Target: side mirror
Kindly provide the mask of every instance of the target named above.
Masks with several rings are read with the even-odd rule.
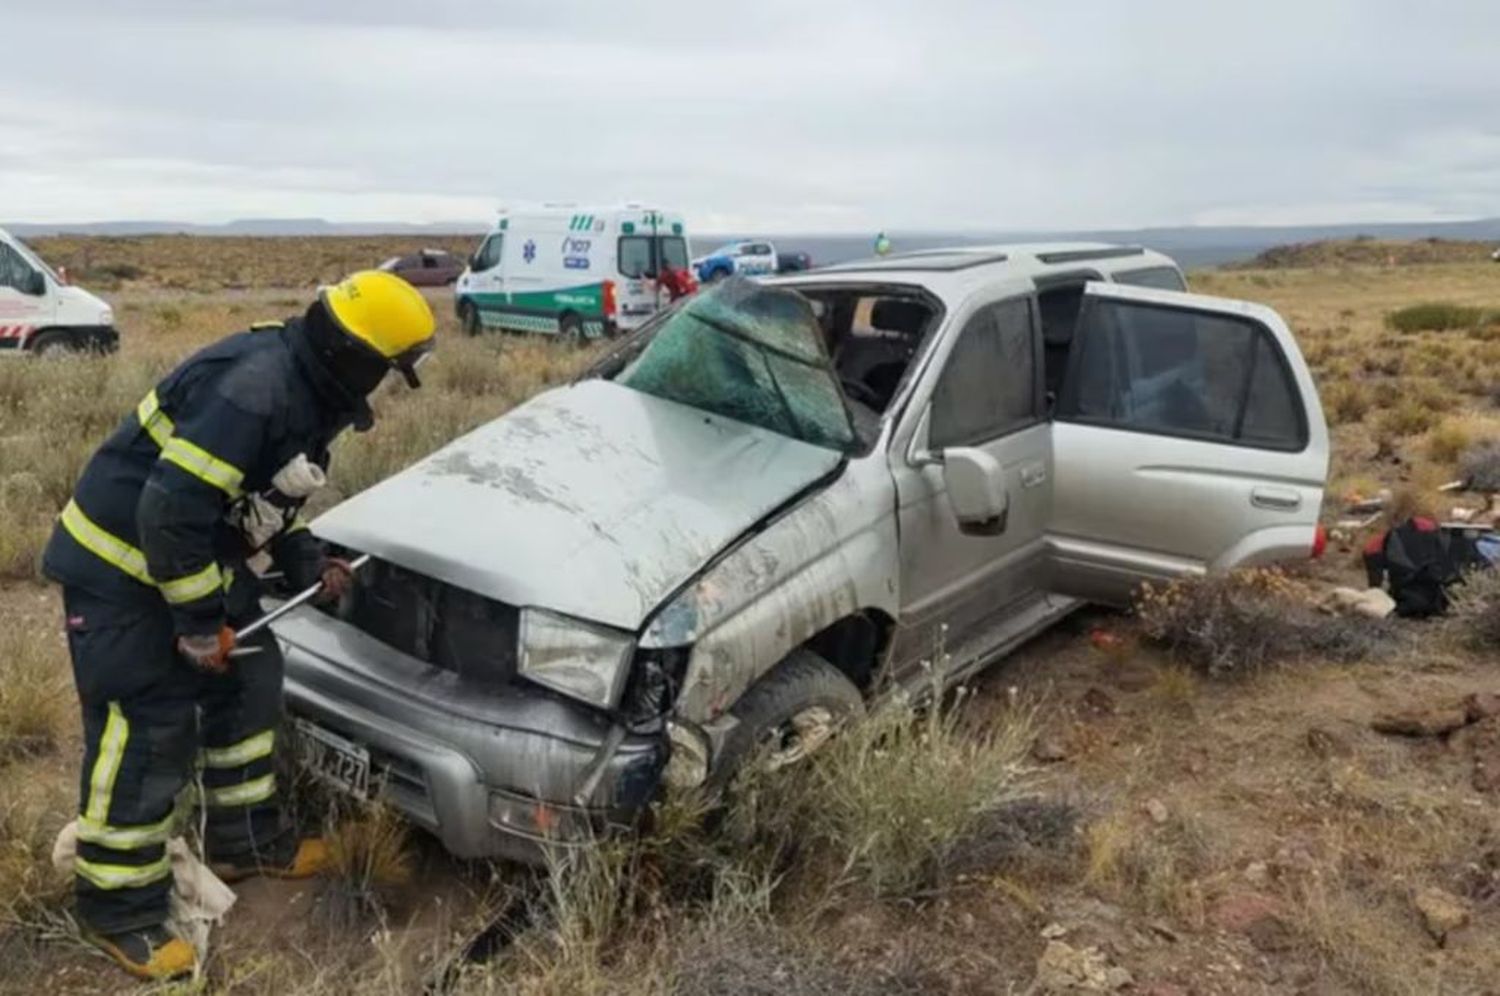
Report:
[[[47,289],[45,276],[41,271],[31,270],[24,283],[23,292],[31,296],[41,296],[45,294]]]
[[[979,448],[953,447],[942,451],[943,474],[948,497],[957,518],[960,531],[970,535],[993,536],[1004,532],[1007,525],[1009,502],[1003,467],[997,459]]]
[[[60,266],[55,269],[59,280],[64,285],[68,285],[70,281],[67,266]]]

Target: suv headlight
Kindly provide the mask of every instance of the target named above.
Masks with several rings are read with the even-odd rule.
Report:
[[[619,701],[634,650],[634,634],[538,609],[526,608],[521,612],[518,642],[518,673],[532,681],[596,706],[609,708]]]

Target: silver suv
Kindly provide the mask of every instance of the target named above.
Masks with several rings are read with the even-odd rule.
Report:
[[[940,638],[960,681],[1088,600],[1123,604],[1140,582],[1311,555],[1328,463],[1328,433],[1311,376],[1286,325],[1267,307],[1189,294],[1173,261],[1140,248],[1073,244],[969,248],[898,255],[759,282],[737,277],[666,312],[627,340],[586,378],[543,394],[320,517],[314,531],[342,549],[374,556],[337,610],[300,609],[281,622],[292,736],[310,769],[357,795],[380,791],[457,855],[536,858],[545,842],[575,843],[632,818],[667,779],[688,784],[725,778],[752,748],[770,741],[774,761],[799,758],[872,694],[920,680]]]

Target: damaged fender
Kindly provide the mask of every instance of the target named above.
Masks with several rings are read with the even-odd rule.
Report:
[[[878,610],[894,618],[899,608],[897,544],[892,485],[887,468],[877,459],[852,462],[840,478],[738,545],[663,607],[645,629],[640,645],[645,648],[693,647],[675,713],[688,722],[707,725],[720,716],[757,680],[795,648],[839,620],[865,610]]]

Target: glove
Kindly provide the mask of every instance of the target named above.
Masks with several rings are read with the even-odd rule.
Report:
[[[176,647],[178,652],[196,668],[212,674],[224,674],[228,672],[229,653],[235,646],[235,633],[226,625],[222,625],[217,633],[177,636]]]
[[[259,552],[286,528],[286,512],[262,495],[251,493],[230,512],[230,522],[240,530],[250,551]]]
[[[330,557],[326,559],[321,573],[322,589],[316,599],[319,603],[328,604],[341,600],[353,585],[353,569],[346,559]]]

